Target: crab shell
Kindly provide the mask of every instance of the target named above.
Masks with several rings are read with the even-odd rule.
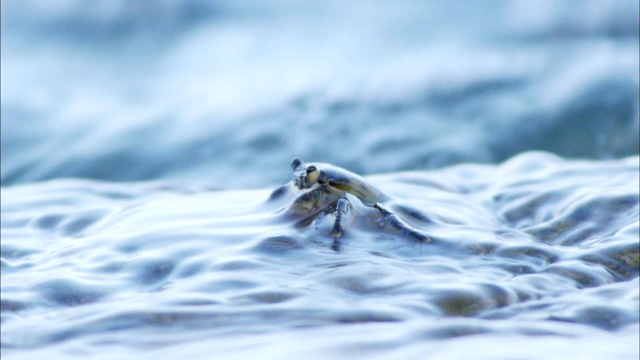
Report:
[[[291,165],[294,172],[294,183],[300,189],[310,188],[317,183],[324,187],[330,192],[338,196],[341,196],[346,193],[356,196],[366,206],[373,206],[380,201],[382,197],[382,193],[360,176],[345,169],[328,164],[320,163],[311,163],[307,164],[297,158],[292,161]]]

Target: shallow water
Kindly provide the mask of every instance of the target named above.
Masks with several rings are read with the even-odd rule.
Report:
[[[150,357],[165,359],[210,354],[232,359],[257,354],[265,358],[369,356],[373,358],[470,358],[540,358],[544,356],[633,359],[638,357],[639,313],[638,157],[607,161],[568,161],[547,153],[526,153],[499,165],[461,165],[430,172],[407,172],[367,178],[394,200],[387,202],[396,214],[431,237],[431,243],[420,243],[376,225],[376,212],[354,201],[354,217],[337,249],[326,225],[331,214],[311,223],[286,216],[289,207],[300,192],[289,183],[279,190],[215,191],[182,188],[180,184],[162,183],[115,184],[94,181],[60,180],[2,188],[2,354],[14,358],[90,356],[99,358]]]

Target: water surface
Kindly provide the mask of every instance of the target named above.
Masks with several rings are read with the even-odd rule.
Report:
[[[99,358],[132,357],[220,356],[236,358],[258,354],[266,358],[292,358],[303,355],[348,357],[365,355],[375,358],[414,358],[431,354],[435,358],[540,358],[544,356],[632,359],[638,355],[639,293],[638,272],[638,156],[614,161],[568,161],[546,153],[525,153],[499,166],[462,165],[431,172],[406,172],[368,178],[394,200],[388,205],[407,222],[430,235],[431,243],[421,243],[375,224],[375,212],[354,201],[355,215],[337,249],[325,223],[331,215],[306,224],[283,216],[299,192],[289,182],[272,197],[273,189],[238,191],[205,191],[168,183],[140,183],[118,184],[92,181],[60,180],[2,188],[2,353],[13,358],[90,356]]]

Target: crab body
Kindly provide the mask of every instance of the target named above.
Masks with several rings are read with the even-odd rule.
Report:
[[[314,163],[306,164],[299,159],[294,159],[292,163],[292,167],[294,171],[294,181],[299,190],[310,188],[317,183],[328,191],[338,196],[342,196],[345,194],[351,194],[357,197],[365,206],[372,207],[382,199],[382,193],[360,176],[345,169],[328,164],[318,163]]]
[[[311,214],[317,213],[324,209],[335,211],[335,222],[331,233],[335,238],[343,235],[343,222],[352,207],[348,195],[356,197],[366,206],[378,209],[383,217],[380,222],[419,240],[423,242],[430,242],[429,237],[415,230],[405,222],[382,205],[380,201],[386,198],[381,191],[360,176],[345,169],[328,164],[320,163],[304,163],[301,159],[297,158],[292,161],[291,166],[294,172],[293,184],[300,190],[314,188],[308,192],[302,195],[296,206],[296,212],[307,211]]]

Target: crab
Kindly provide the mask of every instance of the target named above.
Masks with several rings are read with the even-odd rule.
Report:
[[[432,242],[428,236],[410,226],[387,208],[381,204],[381,200],[389,198],[362,177],[345,169],[328,164],[320,163],[304,163],[300,158],[295,158],[291,164],[294,175],[293,183],[298,190],[312,189],[299,197],[293,207],[297,213],[314,214],[324,214],[333,212],[335,218],[330,235],[336,238],[342,237],[345,231],[344,224],[352,211],[353,207],[350,197],[355,197],[365,206],[377,209],[382,216],[377,222],[384,226],[389,226],[393,229],[421,242]]]

